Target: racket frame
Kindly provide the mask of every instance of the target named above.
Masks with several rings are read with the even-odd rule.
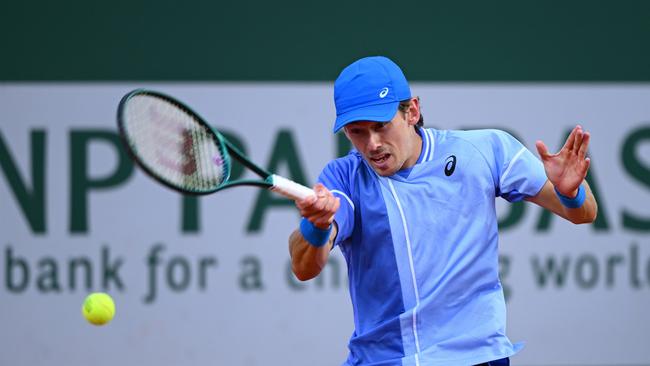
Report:
[[[136,164],[151,177],[165,186],[183,194],[198,195],[205,195],[236,186],[254,186],[266,188],[270,188],[274,186],[273,181],[273,174],[257,165],[250,160],[237,148],[214,128],[209,124],[197,113],[187,105],[172,97],[163,93],[147,89],[140,88],[127,93],[120,101],[117,112],[118,129],[120,138],[129,155]],[[125,126],[125,109],[128,101],[134,97],[141,95],[145,95],[162,99],[176,106],[192,117],[209,132],[217,143],[219,151],[223,157],[225,174],[221,184],[211,189],[205,190],[194,190],[186,188],[182,188],[164,179],[143,162],[131,146]],[[262,178],[264,180],[252,180],[248,179],[229,181],[232,163],[231,155],[241,163]]]

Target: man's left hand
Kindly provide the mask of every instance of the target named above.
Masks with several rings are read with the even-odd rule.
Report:
[[[536,141],[536,147],[544,166],[548,179],[561,194],[570,197],[576,197],[579,188],[586,176],[590,163],[590,158],[586,157],[590,136],[589,132],[585,132],[579,124],[571,132],[561,150],[555,154],[550,154],[545,144],[541,141]]]

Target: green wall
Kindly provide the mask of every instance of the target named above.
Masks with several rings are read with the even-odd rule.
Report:
[[[650,81],[650,1],[436,1],[244,1],[108,1],[20,2],[13,0],[0,7],[0,81],[67,80],[333,80],[344,65],[361,56],[379,54],[388,55],[401,64],[410,79],[438,81]]]

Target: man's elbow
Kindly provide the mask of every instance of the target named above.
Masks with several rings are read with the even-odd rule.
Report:
[[[594,223],[597,217],[597,209],[596,209],[583,216],[570,220],[572,223],[577,224],[589,224]]]
[[[292,270],[296,278],[301,281],[307,281],[312,279],[316,277],[320,273],[320,269],[318,270],[313,269],[315,268],[301,267],[294,264],[292,266]]]
[[[575,219],[571,220],[572,223],[577,225],[586,224],[590,224],[594,222],[595,220],[595,218],[591,219],[592,218],[582,218],[578,219]]]

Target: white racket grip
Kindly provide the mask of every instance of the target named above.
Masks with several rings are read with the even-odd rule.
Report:
[[[272,182],[272,187],[269,189],[293,200],[300,200],[305,198],[309,196],[313,196],[316,194],[312,189],[297,183],[293,181],[278,175],[273,174],[271,177]]]

